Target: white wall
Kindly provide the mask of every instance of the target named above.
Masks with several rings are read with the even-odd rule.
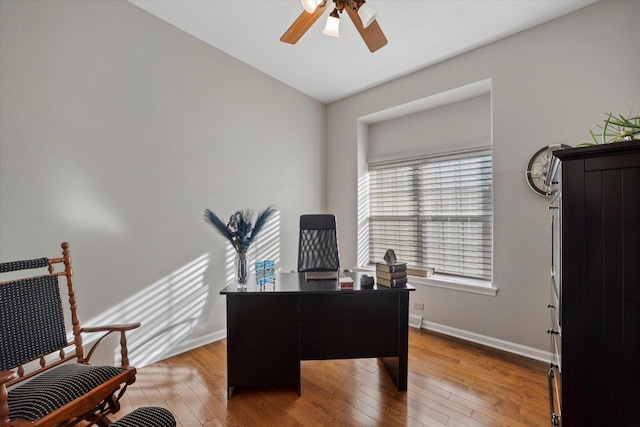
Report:
[[[374,122],[369,125],[367,153],[368,160],[403,158],[413,155],[429,155],[481,146],[490,145],[491,139],[491,101],[489,93],[435,107],[425,109],[418,112],[391,119]],[[460,126],[461,119],[465,125]]]
[[[127,3],[120,1],[25,1],[0,1],[0,259],[4,261],[45,256],[60,256],[59,242],[70,241],[74,261],[80,317],[86,326],[100,320],[110,323],[141,321],[144,327],[130,339],[132,364],[140,366],[189,345],[225,335],[225,301],[218,293],[226,284],[226,251],[230,246],[203,221],[204,208],[212,209],[225,219],[237,209],[248,207],[258,209],[274,204],[280,212],[270,253],[279,252],[278,268],[296,269],[298,218],[301,213],[319,212],[323,206],[323,154],[325,106]]]
[[[524,172],[530,156],[543,145],[558,143],[574,145],[589,140],[589,129],[595,129],[607,112],[627,114],[633,102],[636,115],[640,109],[640,1],[603,1],[547,23],[330,105],[327,112],[327,209],[338,215],[342,263],[345,267],[357,263],[357,182],[364,172],[369,128],[359,118],[486,79],[491,79],[493,165],[494,169],[494,284],[500,289],[495,297],[418,285],[410,300],[425,303],[425,311],[411,311],[431,322],[542,350],[549,351],[546,330],[549,326],[549,315],[546,308],[549,298],[550,240],[547,199],[536,195],[526,185]],[[460,116],[460,126],[464,126],[465,118]]]

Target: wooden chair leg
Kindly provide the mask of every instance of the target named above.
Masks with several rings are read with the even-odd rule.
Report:
[[[107,427],[111,425],[113,423],[105,416],[107,415],[103,415],[95,414],[95,413],[86,417],[85,419],[90,422],[90,425],[96,425],[102,427]]]
[[[109,413],[113,414],[119,411],[120,407],[119,398],[116,398],[115,395],[111,395],[107,400],[107,404],[109,409]]]

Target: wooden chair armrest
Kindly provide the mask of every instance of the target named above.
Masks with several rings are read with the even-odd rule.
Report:
[[[13,371],[0,371],[0,384],[4,384],[12,380],[17,377],[17,373]]]
[[[120,332],[121,362],[121,366],[128,369],[129,365],[126,332],[130,330],[135,329],[142,325],[138,322],[134,323],[117,325],[113,325],[90,327],[85,327],[81,328],[81,332],[89,333],[98,332],[105,332],[93,345],[89,351],[86,358],[84,359],[84,363],[89,363],[90,358],[101,341],[113,332]]]
[[[91,327],[85,327],[81,328],[81,332],[89,333],[98,332],[109,332],[126,331],[136,329],[142,325],[138,322],[137,323],[125,324],[110,325]]]

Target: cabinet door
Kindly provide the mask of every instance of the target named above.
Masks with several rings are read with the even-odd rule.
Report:
[[[364,357],[390,357],[399,355],[399,292],[357,292],[346,293],[311,295],[301,296],[302,316],[302,359],[336,359]]]
[[[591,369],[587,375],[600,394],[590,394],[587,399],[588,419],[593,420],[601,416],[600,422],[624,426],[640,425],[640,416],[635,408],[640,400],[640,371],[638,367],[640,360],[640,309],[639,300],[640,274],[637,266],[640,261],[640,234],[638,224],[640,217],[640,167],[585,172],[585,180],[588,189],[585,206],[586,226],[589,231],[586,245],[585,272],[586,316],[585,320],[590,346],[587,350],[591,355],[591,368],[602,367],[602,369]],[[609,368],[622,367],[621,371],[614,374]]]
[[[299,339],[300,333],[299,300],[297,295],[231,295],[227,296],[227,351],[228,387],[274,385],[300,385],[300,352]]]
[[[581,229],[572,224],[562,224],[574,228],[574,242],[566,242],[579,252],[583,251],[583,260],[565,265],[576,275],[568,278],[569,286],[563,281],[563,304],[574,314],[568,318],[563,312],[563,358],[564,419],[568,422],[579,420],[580,425],[602,425],[633,426],[640,425],[640,415],[635,407],[640,399],[640,238],[640,167],[630,167],[619,169],[602,159],[597,159],[600,169],[590,168],[590,162],[585,162],[583,185],[584,205],[569,207],[574,211],[583,210]],[[577,233],[582,233],[584,239],[582,248],[576,248]]]
[[[637,407],[640,400],[640,167],[624,169],[622,176],[623,186],[621,195],[623,200],[622,220],[624,232],[622,265],[624,265],[624,270],[621,278],[624,284],[623,291],[623,307],[622,344],[619,350],[622,357],[622,371],[618,374],[624,377],[622,394],[624,398],[624,426],[640,426],[640,412]]]

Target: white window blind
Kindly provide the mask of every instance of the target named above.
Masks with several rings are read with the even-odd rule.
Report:
[[[394,249],[398,259],[417,266],[432,267],[439,273],[491,280],[492,274],[492,160],[489,149],[444,157],[426,158],[392,164],[370,165],[369,178],[370,185],[369,256],[371,263],[380,262],[387,249]]]

